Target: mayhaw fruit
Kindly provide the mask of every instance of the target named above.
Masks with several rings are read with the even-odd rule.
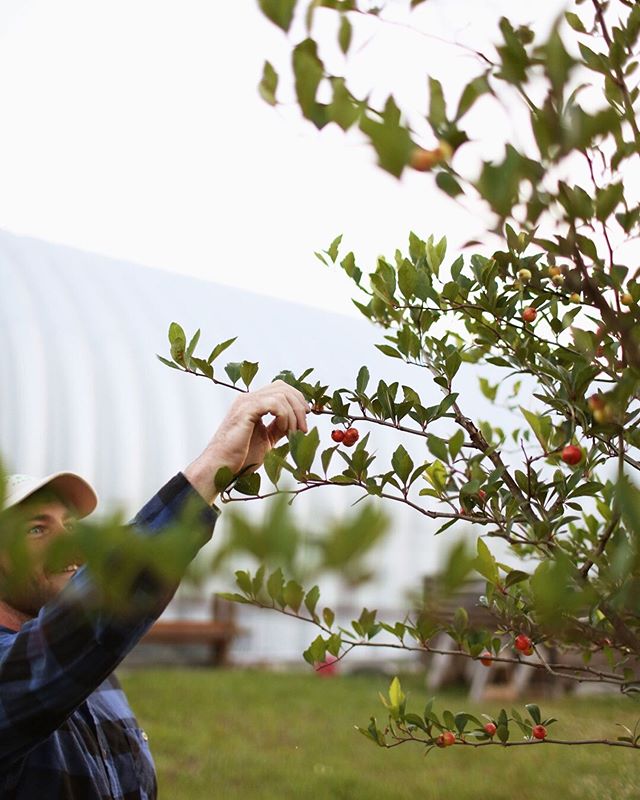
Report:
[[[534,726],[532,730],[532,734],[535,739],[542,740],[546,738],[547,732],[546,728],[543,725],[539,724]]]
[[[436,742],[437,747],[446,747],[454,745],[456,740],[456,737],[454,733],[450,731],[445,731],[437,737]]]
[[[486,667],[490,667],[493,663],[493,659],[490,652],[486,651],[480,657],[481,663]]]
[[[603,396],[599,393],[595,393],[588,398],[588,405],[591,411],[594,411],[599,409],[603,409],[605,404]]]
[[[562,272],[559,266],[550,266],[548,269],[548,275],[553,278],[555,276],[561,275]]]
[[[333,441],[339,443],[343,441],[345,436],[345,432],[340,429],[336,429],[331,432],[331,437]]]
[[[553,275],[551,279],[554,285],[557,286],[561,286],[564,282],[564,276],[561,274],[556,274],[558,275]]]
[[[359,437],[359,433],[356,428],[350,427],[344,432],[343,443],[347,448],[353,446]]]
[[[614,415],[612,408],[609,404],[605,404],[603,408],[597,408],[593,410],[592,414],[595,422],[599,424],[605,424],[609,423],[613,421]]]
[[[440,141],[439,145],[434,149],[428,150],[423,148],[417,147],[412,151],[409,162],[410,166],[417,171],[424,172],[428,172],[435,166],[450,159],[452,155],[453,151],[450,145],[444,141]]]
[[[563,448],[561,456],[563,462],[571,466],[577,465],[583,459],[583,451],[579,446],[573,445],[568,445]]]
[[[572,303],[576,303],[577,304],[581,303],[581,298],[580,294],[576,293],[572,293],[569,298]]]
[[[523,310],[522,315],[522,319],[527,323],[533,322],[536,318],[537,314],[537,310],[532,307],[528,307]]]
[[[489,722],[484,725],[484,730],[486,734],[490,736],[494,736],[497,730],[497,726],[493,722]]]
[[[529,269],[520,269],[517,273],[518,280],[525,284],[531,280],[532,274]]]
[[[623,305],[629,306],[633,304],[633,298],[631,294],[629,293],[625,293],[621,296],[620,300]]]
[[[527,655],[531,655],[533,651],[532,642],[528,636],[524,634],[519,634],[514,641],[514,645],[517,650]]]

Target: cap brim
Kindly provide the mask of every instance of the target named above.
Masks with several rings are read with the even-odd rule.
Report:
[[[22,502],[39,490],[45,488],[51,488],[70,509],[78,519],[85,517],[92,513],[97,506],[98,500],[95,490],[88,482],[76,474],[68,472],[60,472],[45,477],[23,497],[18,502]]]

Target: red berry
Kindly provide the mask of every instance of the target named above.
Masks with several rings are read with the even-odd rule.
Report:
[[[336,429],[331,432],[331,437],[333,441],[339,443],[343,441],[345,435],[344,431],[343,431],[339,429]]]
[[[492,721],[484,725],[484,730],[489,736],[493,736],[496,733],[497,727]]]
[[[445,731],[437,737],[436,742],[437,747],[446,747],[451,746],[455,744],[456,738],[454,733],[450,731]]]
[[[589,407],[592,411],[599,410],[603,409],[605,404],[603,396],[599,393],[595,393],[588,398],[588,403]]]
[[[563,462],[572,466],[576,465],[583,459],[583,451],[579,446],[573,445],[567,445],[562,451],[561,457]]]
[[[516,649],[524,654],[529,655],[533,652],[532,647],[532,642],[530,638],[523,634],[521,634],[515,637],[514,644]]]
[[[482,655],[480,659],[481,663],[486,667],[488,667],[492,666],[493,660],[493,659],[490,652],[486,651],[482,654]]]
[[[483,501],[485,500],[487,495],[485,490],[481,489],[478,492],[478,496],[481,502],[485,502]]]
[[[534,726],[532,730],[532,734],[535,739],[541,740],[545,739],[547,735],[547,730],[543,725],[539,724]]]
[[[347,447],[353,446],[359,437],[359,433],[357,429],[350,427],[344,433],[343,444]]]
[[[532,307],[528,307],[523,310],[522,314],[522,318],[526,323],[533,322],[536,318],[537,314],[537,310]]]

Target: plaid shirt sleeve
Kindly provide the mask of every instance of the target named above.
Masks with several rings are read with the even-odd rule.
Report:
[[[177,584],[168,592],[166,584],[146,579],[144,589],[147,596],[157,593],[157,601],[150,612],[148,603],[137,615],[134,610],[125,621],[106,612],[96,613],[92,605],[96,591],[86,567],[81,567],[58,597],[43,607],[37,617],[25,623],[18,632],[0,631],[0,773],[51,734],[110,674],[158,617],[177,588]],[[199,518],[202,534],[193,544],[191,559],[211,536],[219,511],[207,505],[182,473],[178,473],[141,509],[131,523],[135,532],[142,535],[154,535],[175,521],[186,504],[200,501]]]

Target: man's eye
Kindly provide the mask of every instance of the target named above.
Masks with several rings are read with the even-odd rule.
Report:
[[[28,534],[30,535],[37,536],[42,535],[45,531],[45,527],[41,525],[37,525],[32,527],[28,529]]]

